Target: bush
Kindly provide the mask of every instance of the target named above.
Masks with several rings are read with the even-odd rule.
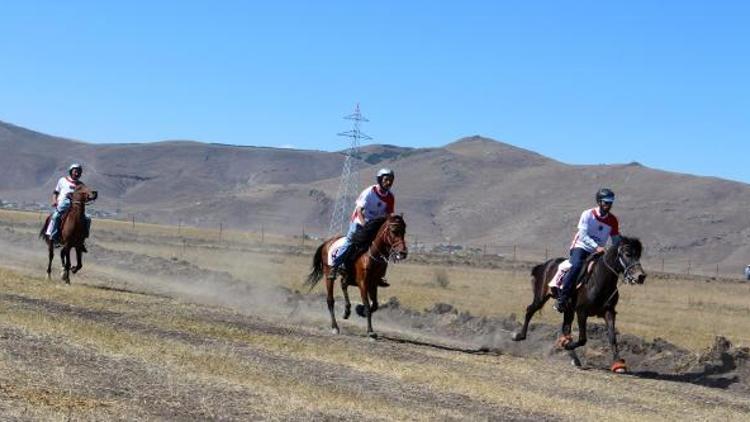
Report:
[[[443,288],[447,288],[450,282],[447,273],[443,268],[435,270],[434,275],[434,281],[439,287]]]

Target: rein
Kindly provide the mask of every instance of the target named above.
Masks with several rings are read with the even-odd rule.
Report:
[[[618,277],[615,287],[614,291],[612,293],[604,303],[604,306],[607,306],[614,296],[619,290],[618,286],[619,282],[619,277],[620,273],[613,268],[607,261],[606,256],[602,257],[602,261],[607,269],[609,270]],[[621,255],[618,248],[617,258],[617,262],[619,263],[623,270],[622,269],[623,274],[627,274],[628,270],[635,266],[638,262],[634,262],[629,265],[625,265]],[[629,277],[625,276],[626,280]]]

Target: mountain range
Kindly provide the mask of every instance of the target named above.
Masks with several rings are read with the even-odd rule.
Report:
[[[640,237],[645,244],[647,258],[690,261],[693,266],[741,267],[750,261],[750,216],[745,209],[750,202],[750,185],[734,181],[662,171],[635,163],[604,165],[570,165],[512,145],[479,136],[469,136],[438,148],[409,148],[390,145],[368,145],[362,149],[356,161],[362,188],[373,182],[378,167],[391,167],[396,173],[395,189],[397,210],[405,214],[411,241],[473,245],[488,245],[506,253],[511,246],[538,254],[563,254],[567,249],[582,209],[594,206],[593,195],[601,187],[610,187],[618,194],[613,212],[618,216],[623,234]],[[335,200],[345,153],[335,152],[212,144],[190,141],[96,144],[47,135],[0,121],[0,200],[6,202],[47,204],[57,178],[64,174],[70,162],[80,162],[85,166],[83,180],[101,193],[94,209],[119,219],[134,215],[141,221],[216,227],[220,222],[225,228],[295,234],[305,232],[325,235]]]

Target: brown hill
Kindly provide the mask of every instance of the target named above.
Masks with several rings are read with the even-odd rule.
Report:
[[[548,247],[551,254],[564,254],[582,208],[593,206],[593,194],[601,185],[613,188],[619,196],[615,209],[625,234],[641,237],[651,258],[682,259],[695,267],[713,265],[740,267],[750,256],[750,217],[744,210],[750,199],[750,185],[716,178],[678,174],[647,168],[638,164],[582,166],[567,165],[520,148],[475,135],[439,148],[416,149],[385,145],[365,146],[360,156],[362,186],[372,183],[377,167],[390,166],[397,172],[397,209],[406,213],[410,234],[423,242],[442,242],[511,247],[541,255]],[[325,234],[343,160],[342,153],[222,145],[183,141],[136,144],[91,144],[49,136],[0,122],[0,200],[45,202],[56,180],[72,160],[86,164],[85,181],[102,192],[96,209],[116,212],[122,217],[135,213],[140,220],[209,226],[224,223],[224,227],[256,230],[263,226],[266,230],[297,235],[304,226],[308,232]]]

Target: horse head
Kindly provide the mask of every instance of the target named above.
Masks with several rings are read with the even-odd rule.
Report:
[[[98,197],[98,191],[89,189],[85,184],[81,183],[76,186],[74,191],[71,195],[72,202],[88,203],[97,199]]]
[[[643,284],[647,276],[640,262],[642,251],[642,245],[639,239],[635,238],[630,238],[623,236],[617,248],[617,256],[618,262],[622,269],[625,281],[630,284]]]
[[[408,252],[405,239],[406,223],[401,215],[391,215],[386,220],[381,229],[384,241],[389,247],[390,251],[388,258],[393,258],[396,262],[407,258]]]

